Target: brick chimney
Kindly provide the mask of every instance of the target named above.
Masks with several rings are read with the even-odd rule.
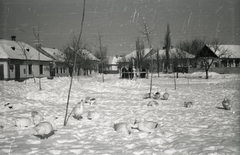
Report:
[[[11,36],[12,41],[16,41],[16,36]]]

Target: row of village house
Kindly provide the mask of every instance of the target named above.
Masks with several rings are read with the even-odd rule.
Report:
[[[197,72],[202,71],[200,72],[205,72],[204,66],[200,58],[200,57],[205,59],[209,61],[209,64],[213,59],[213,63],[210,68],[209,71],[218,73],[223,74],[227,74],[231,73],[240,74],[240,45],[219,45],[217,52],[212,46],[208,45],[204,45],[201,49],[197,55],[194,55],[180,50],[172,47],[169,51],[169,62],[170,66],[167,72],[175,72],[179,71],[189,73]],[[165,63],[166,59],[165,49],[164,48],[157,51],[153,49],[144,49],[143,54],[144,59],[148,61],[149,64],[153,63],[153,72],[157,72],[158,69],[160,73],[166,71]],[[124,56],[124,60],[130,60],[137,57],[137,53],[136,50]],[[118,64],[122,67],[131,68],[132,66],[129,67],[126,62],[120,60]],[[141,72],[141,69],[140,67],[137,72]],[[147,70],[143,67],[144,71],[143,72]],[[148,64],[148,68],[150,69],[149,65]],[[136,63],[135,66],[136,68]]]
[[[0,80],[12,80],[21,81],[28,78],[37,77],[70,76],[69,68],[64,65],[59,57],[58,57],[61,52],[57,49],[53,48],[36,47],[34,48],[27,44],[16,40],[15,36],[12,36],[12,40],[0,39]],[[228,54],[215,61],[210,70],[215,72],[222,73],[240,73],[240,45],[221,45],[228,50]],[[170,57],[170,70],[174,72],[174,67],[178,66],[182,66],[187,67],[187,72],[203,71],[203,67],[195,65],[195,56],[186,52],[181,52],[182,57],[177,55],[178,59],[176,59],[176,55],[178,54],[178,50],[175,48],[171,48],[169,53]],[[117,73],[121,72],[121,68],[130,68],[129,63],[125,63],[123,60],[128,61],[133,58],[136,58],[137,54],[136,50],[124,56],[109,57],[109,63],[106,69],[108,73]],[[89,56],[90,60],[94,67],[92,69],[88,70],[81,69],[81,75],[88,74],[93,74],[98,73],[98,65],[101,61],[88,51],[84,50],[84,52]],[[164,64],[165,50],[161,48],[158,52],[160,59],[159,67],[162,72],[164,71]],[[157,52],[153,50],[145,49],[143,54],[146,59],[152,56],[155,63],[156,61],[156,56]],[[213,53],[212,49],[206,45],[202,48],[201,52]],[[73,50],[69,47],[64,50]],[[77,73],[74,70],[73,73]]]
[[[57,49],[53,48],[47,48],[39,46],[33,47],[23,42],[17,41],[15,36],[12,36],[12,40],[0,39],[0,80],[11,80],[22,81],[29,78],[38,77],[43,77],[64,76],[69,76],[71,72],[70,73],[71,68],[67,67],[63,62],[59,56],[62,52]],[[81,69],[79,73],[83,75],[86,74],[93,74],[98,72],[98,64],[100,60],[96,58],[93,54],[85,50],[81,51],[87,54],[89,58],[94,67],[90,70]],[[72,73],[76,75],[78,71],[73,70]],[[64,50],[73,50],[69,47]]]

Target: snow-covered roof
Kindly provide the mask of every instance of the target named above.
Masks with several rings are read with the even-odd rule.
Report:
[[[176,48],[172,48],[169,50],[169,54],[170,58],[175,57],[173,56],[177,56],[181,57],[182,55],[182,58],[194,58],[195,56],[194,55],[189,53],[185,51],[181,51],[181,50]],[[165,49],[161,49],[157,52],[159,52],[159,56],[165,56],[166,54],[166,50]]]
[[[221,58],[240,58],[240,45],[219,45],[218,49],[220,50],[216,51],[216,55],[220,56]],[[209,45],[210,49],[213,51],[214,51],[213,47]],[[221,56],[220,55],[224,52],[226,52],[226,54],[224,54]]]
[[[55,57],[57,56],[55,55],[61,54],[61,51],[55,48],[52,48],[42,47],[42,49],[52,56]]]
[[[24,59],[33,60],[39,60],[39,51],[36,50],[36,49],[25,43],[24,42],[16,41],[1,39],[0,42],[0,58],[3,58],[8,59],[6,58],[15,59],[26,60]],[[41,53],[40,54],[40,60],[43,61],[52,61],[52,59],[46,56]]]
[[[137,54],[136,50],[134,50],[134,51],[126,55],[125,58],[127,60],[132,58],[136,58]],[[144,57],[150,52],[150,48],[145,48],[147,49],[144,49],[143,57]]]
[[[116,64],[123,58],[120,56],[108,56],[108,60],[109,64]]]
[[[87,56],[90,60],[99,61],[101,61],[91,53],[85,49],[82,49],[81,52]],[[64,51],[68,49],[73,50],[71,51],[75,50],[71,47],[67,47]]]
[[[88,51],[84,49],[83,51],[82,49],[82,53],[86,54],[90,60],[101,61],[91,53]]]
[[[55,48],[53,48],[41,47],[41,49],[42,49],[55,60],[63,60],[62,55],[61,56],[62,52],[61,51]]]
[[[172,48],[169,50],[169,54],[170,58],[176,58],[174,57],[183,58],[192,58],[196,57],[194,55],[184,51],[179,50],[181,49]],[[160,49],[158,52],[160,58],[161,58],[165,57],[166,53],[166,50],[164,49]],[[157,53],[157,52],[156,52],[152,55],[155,60]],[[150,55],[147,55],[148,58]]]

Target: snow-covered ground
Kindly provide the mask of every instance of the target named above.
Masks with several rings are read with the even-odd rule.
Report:
[[[192,74],[179,74],[175,91],[173,74],[160,74],[160,78],[155,74],[153,77],[153,92],[162,91],[166,89],[170,95],[168,100],[156,100],[160,105],[156,107],[146,106],[150,99],[143,99],[143,95],[149,92],[149,87],[150,79],[139,79],[135,80],[119,79],[119,75],[105,75],[105,80],[103,84],[100,75],[88,77],[78,77],[74,78],[72,88],[69,107],[69,112],[82,99],[88,96],[93,97],[97,100],[97,105],[84,105],[84,110],[83,119],[77,120],[71,116],[66,126],[63,125],[70,80],[70,77],[56,77],[52,80],[44,78],[41,81],[43,90],[39,91],[39,85],[31,79],[21,83],[13,81],[0,81],[0,155],[9,154],[14,155],[23,154],[27,155],[34,154],[43,155],[52,154],[69,155],[74,154],[97,155],[95,154],[108,155],[116,155],[120,154],[135,155],[163,155],[167,154],[186,155],[206,154],[223,155],[225,154],[234,155],[240,154],[240,126],[239,122],[240,110],[240,75],[221,75],[214,73],[210,73],[210,79],[204,79],[205,73],[194,73]],[[44,117],[44,121],[48,121],[52,123],[56,133],[47,139],[40,139],[33,135],[33,127],[19,127],[15,126],[15,119],[19,117],[26,117],[31,118],[31,111],[39,111]],[[126,122],[132,125],[136,118],[159,123],[157,130],[151,134],[134,130],[130,135],[123,133],[116,132],[113,128],[114,123]],[[232,110],[226,110],[222,109],[222,102],[225,96],[231,100],[232,106]],[[95,120],[87,120],[87,113],[94,110],[101,115],[100,119]],[[193,102],[193,106],[188,108],[183,107],[184,101],[189,101]]]

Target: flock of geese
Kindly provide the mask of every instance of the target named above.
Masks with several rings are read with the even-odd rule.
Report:
[[[26,117],[18,117],[14,119],[15,121],[15,126],[20,127],[33,127],[34,133],[33,135],[41,139],[46,139],[53,135],[54,134],[56,130],[54,130],[53,125],[48,121],[44,121],[43,115],[36,111],[32,111],[31,113],[31,117],[30,118]],[[72,113],[73,118],[79,120],[83,118],[82,116],[84,113],[84,104],[95,105],[96,103],[96,99],[94,98],[86,97],[85,100],[82,100],[79,102],[77,104],[72,110],[70,114],[71,115]],[[100,118],[100,114],[95,111],[91,111],[93,110],[89,111],[88,112],[87,118],[90,120],[96,120]]]
[[[150,134],[156,131],[157,131],[158,127],[160,126],[158,122],[151,121],[145,120],[142,118],[140,119],[135,119],[135,121],[133,124],[123,123],[117,123],[113,126],[115,131],[124,133],[129,135],[134,131],[132,130],[137,130],[141,132],[145,132]],[[151,93],[153,94],[148,93],[143,95],[143,99],[148,99],[150,98],[155,100],[151,100],[147,103],[147,106],[151,106],[155,107],[159,105],[159,104],[156,100],[160,100],[158,99],[164,100],[168,100],[169,96],[169,92],[168,94],[166,89],[165,88],[165,92],[160,92],[158,90],[155,94]]]
[[[54,134],[56,130],[54,130],[53,125],[49,122],[44,120],[43,116],[38,112],[36,111],[32,111],[31,114],[31,118],[24,117],[20,117],[15,119],[15,126],[22,127],[28,127],[33,126],[34,132],[34,136],[38,137],[41,139],[46,139],[53,135]],[[150,134],[156,131],[160,125],[157,122],[144,120],[145,119],[135,119],[135,121],[133,124],[125,123],[121,123],[123,122],[113,124],[113,129],[118,132],[124,133],[129,135],[134,131],[132,130],[137,130],[141,132],[146,132]],[[83,119],[84,109],[84,105],[87,104],[91,105],[95,105],[97,101],[96,100],[95,98],[87,97],[79,102],[78,102],[72,110],[70,114],[74,118],[78,120],[79,120]],[[165,92],[157,92],[154,94],[149,95],[151,94],[149,93],[144,95],[142,99],[149,99],[147,98],[153,99],[148,102],[147,106],[152,106],[154,107],[159,105],[159,103],[155,100],[168,100],[169,96],[166,89],[165,88]],[[87,114],[87,119],[90,120],[97,120],[100,118],[100,114],[94,110],[90,110]],[[232,109],[231,108],[231,104],[229,99],[225,97],[223,101],[222,102],[223,109],[228,110]],[[184,102],[183,106],[187,108],[191,108],[194,104],[191,102]]]
[[[116,123],[113,125],[113,129],[118,132],[126,133],[127,134],[131,134],[133,129],[136,129],[140,131],[145,132],[151,133],[155,131],[158,127],[160,125],[156,122],[151,121],[147,121],[136,119],[134,123],[132,124],[122,123]],[[95,98],[86,97],[85,100],[81,100],[73,109],[72,111],[73,117],[74,118],[78,120],[82,119],[84,117],[82,117],[84,113],[84,104],[88,103],[90,105],[94,105],[96,102]],[[87,118],[90,120],[96,120],[100,118],[100,114],[95,111],[88,111],[88,113]],[[163,95],[163,99],[167,100],[169,96],[169,94],[165,92]],[[155,99],[160,97],[161,96],[160,93],[159,94],[155,94],[153,95]],[[150,106],[149,104],[148,106]]]
[[[41,139],[46,139],[55,133],[56,130],[54,130],[53,125],[49,122],[44,120],[43,116],[38,112],[36,111],[32,111],[31,114],[31,118],[25,117],[19,117],[15,118],[15,126],[20,127],[33,127],[34,131],[34,136],[39,137]]]
[[[131,134],[134,128],[140,131],[141,132],[146,132],[150,134],[154,132],[158,129],[159,125],[157,122],[151,121],[144,121],[144,119],[136,119],[134,123],[132,124],[124,123],[120,123],[114,124],[114,129],[119,132],[122,132],[127,134]],[[158,92],[158,91],[154,94],[149,95],[151,94],[149,93],[144,95],[142,99],[146,99],[151,98],[155,100],[150,100],[147,105],[147,106],[151,106],[155,107],[159,105],[159,104],[156,100],[160,99],[163,100],[168,100],[169,96],[166,89],[165,88],[165,92]],[[222,102],[223,109],[227,110],[231,110],[231,106],[230,99],[229,100],[226,96]],[[187,108],[191,108],[193,106],[193,102],[189,101],[185,101],[183,105],[183,106]]]

